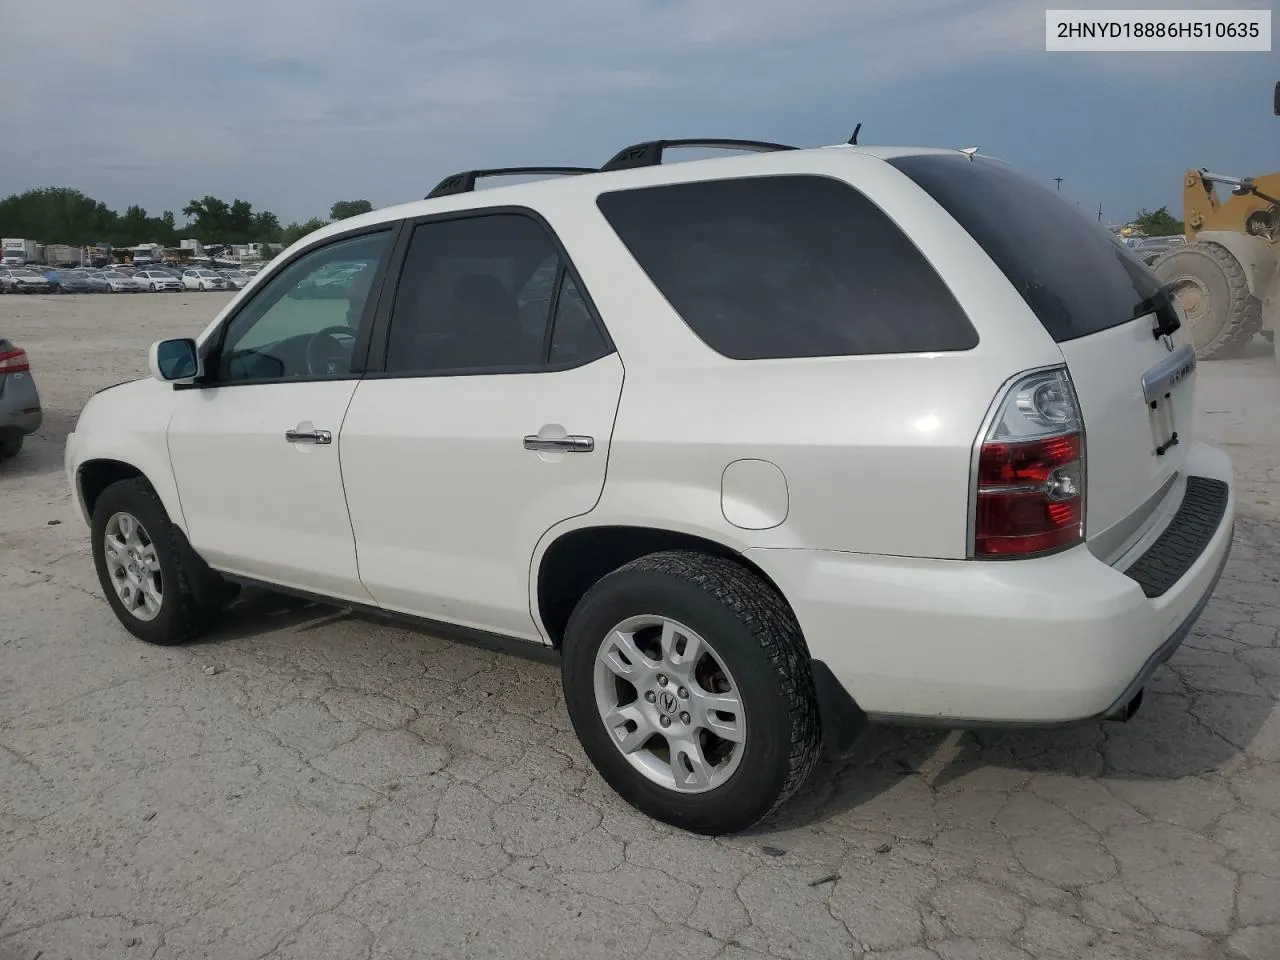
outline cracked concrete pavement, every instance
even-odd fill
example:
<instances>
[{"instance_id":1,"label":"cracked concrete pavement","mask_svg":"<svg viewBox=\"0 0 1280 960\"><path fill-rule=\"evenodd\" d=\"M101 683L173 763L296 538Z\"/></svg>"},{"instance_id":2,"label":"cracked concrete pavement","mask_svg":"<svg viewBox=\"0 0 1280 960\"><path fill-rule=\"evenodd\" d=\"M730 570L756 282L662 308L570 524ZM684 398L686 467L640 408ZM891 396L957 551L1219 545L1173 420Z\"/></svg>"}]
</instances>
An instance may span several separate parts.
<instances>
[{"instance_id":1,"label":"cracked concrete pavement","mask_svg":"<svg viewBox=\"0 0 1280 960\"><path fill-rule=\"evenodd\" d=\"M1021 734L878 730L847 761L822 767L801 795L755 832L722 840L691 837L644 818L611 793L589 767L566 720L555 666L488 652L269 595L252 593L210 640L178 649L149 648L124 633L99 595L85 530L74 515L61 471L62 440L92 390L143 371L149 341L200 329L223 296L185 295L0 299L0 331L28 349L47 408L46 426L17 461L0 466L0 958L102 958L585 958L975 960L1014 958L1280 958L1280 379L1262 342L1245 359L1200 366L1200 433L1225 447L1236 462L1241 503L1235 550L1219 589L1187 643L1155 677L1142 710L1130 723Z\"/></svg>"}]
</instances>

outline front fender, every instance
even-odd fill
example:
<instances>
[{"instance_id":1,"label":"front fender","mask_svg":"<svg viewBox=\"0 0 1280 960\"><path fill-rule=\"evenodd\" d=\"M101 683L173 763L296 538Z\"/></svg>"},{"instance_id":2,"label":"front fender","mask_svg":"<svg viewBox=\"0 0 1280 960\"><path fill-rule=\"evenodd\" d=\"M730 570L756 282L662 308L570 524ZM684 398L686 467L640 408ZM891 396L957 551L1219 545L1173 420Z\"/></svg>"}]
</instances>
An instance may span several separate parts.
<instances>
[{"instance_id":1,"label":"front fender","mask_svg":"<svg viewBox=\"0 0 1280 960\"><path fill-rule=\"evenodd\" d=\"M125 383L94 395L82 410L73 432L68 435L64 457L66 475L81 518L88 524L91 519L83 499L79 478L83 468L94 461L112 461L129 466L143 474L154 488L171 520L186 534L187 529L167 448L167 431L175 406L173 385L146 378Z\"/></svg>"}]
</instances>

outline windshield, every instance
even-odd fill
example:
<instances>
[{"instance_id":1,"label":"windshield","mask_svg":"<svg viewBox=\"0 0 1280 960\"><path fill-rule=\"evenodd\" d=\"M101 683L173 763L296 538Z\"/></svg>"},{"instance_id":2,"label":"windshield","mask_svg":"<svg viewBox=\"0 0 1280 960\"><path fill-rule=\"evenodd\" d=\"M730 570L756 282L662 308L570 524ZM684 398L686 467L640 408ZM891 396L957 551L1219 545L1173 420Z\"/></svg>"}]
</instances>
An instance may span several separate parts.
<instances>
[{"instance_id":1,"label":"windshield","mask_svg":"<svg viewBox=\"0 0 1280 960\"><path fill-rule=\"evenodd\" d=\"M33 277L38 278L42 275L30 269L13 270L13 275L23 277L31 278Z\"/></svg>"},{"instance_id":2,"label":"windshield","mask_svg":"<svg viewBox=\"0 0 1280 960\"><path fill-rule=\"evenodd\" d=\"M102 274L102 276L108 279L118 280L127 279L125 275L121 273L113 271L107 271Z\"/></svg>"},{"instance_id":3,"label":"windshield","mask_svg":"<svg viewBox=\"0 0 1280 960\"><path fill-rule=\"evenodd\" d=\"M1055 192L999 161L948 154L921 154L894 158L887 161L911 178L960 223L1002 271L1056 342L1065 342L1129 322L1150 309L1161 288L1154 275L1126 245Z\"/></svg>"}]
</instances>

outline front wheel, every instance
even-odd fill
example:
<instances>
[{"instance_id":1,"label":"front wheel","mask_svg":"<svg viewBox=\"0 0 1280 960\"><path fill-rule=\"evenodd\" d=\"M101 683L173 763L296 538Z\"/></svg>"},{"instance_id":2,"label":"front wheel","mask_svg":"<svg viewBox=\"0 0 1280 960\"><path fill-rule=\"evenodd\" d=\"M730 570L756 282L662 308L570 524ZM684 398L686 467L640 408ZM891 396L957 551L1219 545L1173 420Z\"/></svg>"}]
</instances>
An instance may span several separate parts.
<instances>
[{"instance_id":1,"label":"front wheel","mask_svg":"<svg viewBox=\"0 0 1280 960\"><path fill-rule=\"evenodd\" d=\"M771 586L731 559L691 552L673 551L645 556L604 577L587 592L571 615L563 643L562 679L569 714L583 747L601 775L625 800L652 817L693 832L716 835L744 830L764 817L799 789L817 762L822 737L808 649L788 604Z\"/></svg>"},{"instance_id":2,"label":"front wheel","mask_svg":"<svg viewBox=\"0 0 1280 960\"><path fill-rule=\"evenodd\" d=\"M120 622L133 635L151 644L172 645L194 639L211 624L228 593L220 577L204 565L169 519L163 505L149 483L140 477L114 482L97 498L92 517L92 552L100 583L109 603Z\"/></svg>"}]
</instances>

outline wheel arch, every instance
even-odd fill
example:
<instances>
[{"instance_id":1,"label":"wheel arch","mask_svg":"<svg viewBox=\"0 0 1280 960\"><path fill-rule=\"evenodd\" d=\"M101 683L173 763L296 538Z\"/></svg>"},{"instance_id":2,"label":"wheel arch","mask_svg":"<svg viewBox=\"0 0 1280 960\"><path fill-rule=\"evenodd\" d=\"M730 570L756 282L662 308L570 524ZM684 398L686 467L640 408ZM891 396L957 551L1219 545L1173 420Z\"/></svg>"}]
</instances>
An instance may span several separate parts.
<instances>
[{"instance_id":1,"label":"wheel arch","mask_svg":"<svg viewBox=\"0 0 1280 960\"><path fill-rule=\"evenodd\" d=\"M75 475L75 490L81 510L86 519L90 521L99 496L111 485L122 480L137 478L143 479L155 489L155 485L145 473L133 464L117 459L103 457L86 460L77 467Z\"/></svg>"},{"instance_id":2,"label":"wheel arch","mask_svg":"<svg viewBox=\"0 0 1280 960\"><path fill-rule=\"evenodd\" d=\"M693 531L636 523L605 523L573 527L550 535L534 560L535 568L531 592L535 619L554 648L559 648L570 616L578 601L593 584L610 572L639 557L666 550L688 550L727 558L747 569L771 586L786 601L785 595L776 582L761 568L743 555L741 547L717 538L708 531Z\"/></svg>"}]
</instances>

